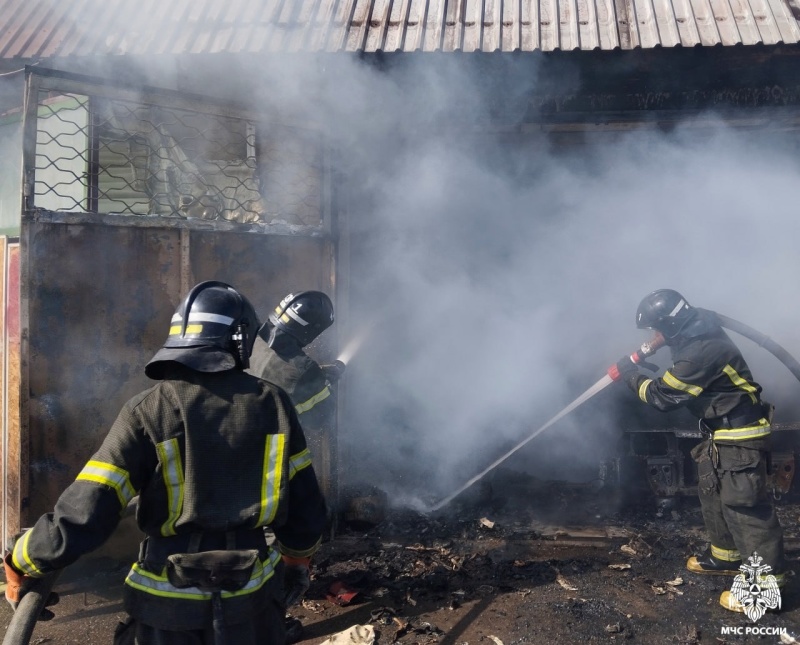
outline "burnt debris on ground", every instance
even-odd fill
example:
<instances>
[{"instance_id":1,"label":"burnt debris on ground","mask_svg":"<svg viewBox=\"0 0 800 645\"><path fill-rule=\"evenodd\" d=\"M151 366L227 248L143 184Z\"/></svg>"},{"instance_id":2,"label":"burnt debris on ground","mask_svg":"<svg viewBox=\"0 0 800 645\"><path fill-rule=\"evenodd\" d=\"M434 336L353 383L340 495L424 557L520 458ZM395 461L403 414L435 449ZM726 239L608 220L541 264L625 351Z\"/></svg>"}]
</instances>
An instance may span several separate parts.
<instances>
[{"instance_id":1,"label":"burnt debris on ground","mask_svg":"<svg viewBox=\"0 0 800 645\"><path fill-rule=\"evenodd\" d=\"M738 642L725 631L726 627L749 624L745 616L726 611L718 605L719 594L730 587L733 577L693 575L685 570L685 559L707 547L698 502L693 498L624 500L593 483L544 482L520 473L501 472L487 485L432 515L390 505L388 497L378 491L361 495L339 523L338 534L315 555L312 585L301 606L292 611L305 625L305 643L316 643L355 624L372 625L376 643L559 643L623 641L638 643L715 643ZM785 628L786 634L773 641L788 643L800 632L799 596L793 580L783 594L783 611L762 617L759 627ZM785 530L788 555L794 564L798 545L798 504L783 503L777 507Z\"/></svg>"}]
</instances>

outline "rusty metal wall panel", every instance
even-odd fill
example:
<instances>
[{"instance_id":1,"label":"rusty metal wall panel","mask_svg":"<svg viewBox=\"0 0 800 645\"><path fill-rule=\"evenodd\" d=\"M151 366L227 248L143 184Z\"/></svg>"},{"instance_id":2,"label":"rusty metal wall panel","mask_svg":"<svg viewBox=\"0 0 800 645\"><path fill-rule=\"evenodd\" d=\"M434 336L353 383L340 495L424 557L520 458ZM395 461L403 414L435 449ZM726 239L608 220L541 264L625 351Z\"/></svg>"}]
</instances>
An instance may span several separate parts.
<instances>
[{"instance_id":1,"label":"rusty metal wall panel","mask_svg":"<svg viewBox=\"0 0 800 645\"><path fill-rule=\"evenodd\" d=\"M190 238L190 264L192 272L191 283L213 279L228 282L240 290L250 299L263 320L286 294L292 291L313 289L324 291L333 297L330 264L324 259L330 257L329 241L325 239L295 236L281 236L193 231Z\"/></svg>"},{"instance_id":2,"label":"rusty metal wall panel","mask_svg":"<svg viewBox=\"0 0 800 645\"><path fill-rule=\"evenodd\" d=\"M173 230L23 222L26 269L23 274L22 301L28 312L28 389L23 388L22 409L27 411L31 492L27 521L51 509L60 492L74 479L81 467L99 445L124 402L153 383L143 374L143 367L166 337L166 326L180 298L180 260L179 231Z\"/></svg>"},{"instance_id":3,"label":"rusty metal wall panel","mask_svg":"<svg viewBox=\"0 0 800 645\"><path fill-rule=\"evenodd\" d=\"M0 58L30 61L56 56L76 56L285 52L504 51L622 49L683 46L794 43L800 42L800 29L787 0L691 0L695 11L688 13L686 0L638 0L634 2L599 0L301 0L292 3L275 0L209 0L161 2L148 0L142 5L123 0L112 0L99 4L83 0L6 0L0 7L5 29L0 30Z\"/></svg>"},{"instance_id":4,"label":"rusty metal wall panel","mask_svg":"<svg viewBox=\"0 0 800 645\"><path fill-rule=\"evenodd\" d=\"M19 279L19 243L3 235L0 239L0 418L2 422L2 442L0 446L0 472L2 476L2 496L0 500L0 523L2 527L2 549L8 548L6 536L15 534L21 527L19 510L22 505L23 491L20 485L22 479L20 475L24 465L21 450L19 407L20 362Z\"/></svg>"},{"instance_id":5,"label":"rusty metal wall panel","mask_svg":"<svg viewBox=\"0 0 800 645\"><path fill-rule=\"evenodd\" d=\"M27 478L28 474L27 449L27 437L22 434L20 390L21 370L20 263L20 244L15 242L5 244L5 276L3 288L4 320L3 333L6 356L5 365L5 389L4 428L6 441L4 495L3 526L5 530L3 537L3 547L7 546L6 538L18 532L23 527L22 509L28 494Z\"/></svg>"},{"instance_id":6,"label":"rusty metal wall panel","mask_svg":"<svg viewBox=\"0 0 800 645\"><path fill-rule=\"evenodd\" d=\"M153 383L143 374L143 367L165 340L171 316L187 288L202 280L217 279L231 283L251 298L263 318L291 290L320 289L332 295L330 242L321 238L187 230L28 221L22 223L28 263L22 301L28 310L28 397L22 401L27 423L30 496L23 522L29 522L51 509L59 494L73 479L103 439L124 402ZM325 334L324 344L314 348L319 358L333 359L336 333Z\"/></svg>"},{"instance_id":7,"label":"rusty metal wall panel","mask_svg":"<svg viewBox=\"0 0 800 645\"><path fill-rule=\"evenodd\" d=\"M9 476L9 430L8 415L9 378L7 358L9 354L8 345L7 328L6 324L8 319L6 299L8 275L8 238L0 235L0 433L0 482L2 482L2 493L0 497L0 528L3 541L2 548L6 548L4 536L8 534L7 527L7 510L11 507L19 507L19 503L9 505L9 482L14 481L19 481L18 473L12 480Z\"/></svg>"}]
</instances>

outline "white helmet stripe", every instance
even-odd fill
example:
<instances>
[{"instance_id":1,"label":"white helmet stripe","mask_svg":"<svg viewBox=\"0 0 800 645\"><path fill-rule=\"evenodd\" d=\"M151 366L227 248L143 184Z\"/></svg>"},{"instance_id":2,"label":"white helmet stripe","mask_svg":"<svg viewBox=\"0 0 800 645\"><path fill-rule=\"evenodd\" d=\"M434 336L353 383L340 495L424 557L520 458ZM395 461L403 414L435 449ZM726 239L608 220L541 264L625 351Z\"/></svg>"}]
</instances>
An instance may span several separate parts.
<instances>
[{"instance_id":1,"label":"white helmet stripe","mask_svg":"<svg viewBox=\"0 0 800 645\"><path fill-rule=\"evenodd\" d=\"M234 322L233 318L227 316L216 314L199 312L197 313L189 313L188 322L209 322L229 326ZM180 314L177 313L172 316L172 323L178 323L182 322L182 318Z\"/></svg>"},{"instance_id":2,"label":"white helmet stripe","mask_svg":"<svg viewBox=\"0 0 800 645\"><path fill-rule=\"evenodd\" d=\"M234 318L227 316L211 313L200 312L196 313L190 313L188 319L189 322L209 322L229 326L234 322Z\"/></svg>"},{"instance_id":3,"label":"white helmet stripe","mask_svg":"<svg viewBox=\"0 0 800 645\"><path fill-rule=\"evenodd\" d=\"M686 303L685 300L681 299L676 306L668 315L668 317L674 317L683 307Z\"/></svg>"},{"instance_id":4,"label":"white helmet stripe","mask_svg":"<svg viewBox=\"0 0 800 645\"><path fill-rule=\"evenodd\" d=\"M304 326L308 325L309 323L300 317L295 311L290 308L284 310L286 314L301 325Z\"/></svg>"}]
</instances>

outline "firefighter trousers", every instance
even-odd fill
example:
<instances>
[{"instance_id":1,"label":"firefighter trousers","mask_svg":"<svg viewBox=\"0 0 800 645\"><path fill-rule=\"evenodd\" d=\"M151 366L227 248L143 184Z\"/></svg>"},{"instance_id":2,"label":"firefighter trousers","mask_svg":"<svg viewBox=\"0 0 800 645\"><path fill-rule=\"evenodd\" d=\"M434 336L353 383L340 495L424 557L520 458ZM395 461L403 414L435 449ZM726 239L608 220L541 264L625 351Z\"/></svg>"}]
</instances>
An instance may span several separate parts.
<instances>
[{"instance_id":1,"label":"firefighter trousers","mask_svg":"<svg viewBox=\"0 0 800 645\"><path fill-rule=\"evenodd\" d=\"M722 444L708 439L691 451L698 467L698 491L704 523L712 545L721 549L738 551L745 563L756 551L771 568L773 574L778 575L784 573L785 565L782 530L767 490L767 452L763 449L741 445Z\"/></svg>"},{"instance_id":2,"label":"firefighter trousers","mask_svg":"<svg viewBox=\"0 0 800 645\"><path fill-rule=\"evenodd\" d=\"M113 645L215 645L214 628L210 626L202 630L174 631L160 629L144 624L129 616L124 622L120 622L114 634ZM285 640L285 624L283 611L264 611L253 617L252 621L226 626L225 632L226 642L232 645L284 644Z\"/></svg>"}]
</instances>

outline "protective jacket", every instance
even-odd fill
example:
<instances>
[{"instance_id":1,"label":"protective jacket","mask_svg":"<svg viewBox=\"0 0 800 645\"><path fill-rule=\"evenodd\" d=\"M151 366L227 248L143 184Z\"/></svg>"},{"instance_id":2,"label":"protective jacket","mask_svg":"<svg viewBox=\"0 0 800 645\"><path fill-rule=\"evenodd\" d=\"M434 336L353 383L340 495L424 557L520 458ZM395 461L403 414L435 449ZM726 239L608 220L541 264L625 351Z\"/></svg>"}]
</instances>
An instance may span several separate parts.
<instances>
[{"instance_id":1,"label":"protective jacket","mask_svg":"<svg viewBox=\"0 0 800 645\"><path fill-rule=\"evenodd\" d=\"M685 407L697 418L703 420L708 430L712 432L715 442L734 442L751 441L766 438L770 433L769 411L760 398L761 386L755 381L740 351L722 328L703 317L673 341L671 347L673 364L660 378L651 378L633 371L625 381L642 401L662 411Z\"/></svg>"},{"instance_id":2,"label":"protective jacket","mask_svg":"<svg viewBox=\"0 0 800 645\"><path fill-rule=\"evenodd\" d=\"M175 588L166 573L166 556L192 550L257 549L259 557L246 584L240 589L221 593L226 620L235 624L275 598L264 595L265 584L272 580L282 553L298 557L310 556L318 549L325 522L325 507L302 429L288 396L276 386L237 369L203 374L172 362L160 383L126 402L100 448L58 500L53 513L46 514L14 544L13 565L26 575L37 576L66 566L100 545L111 535L128 503L138 494L137 524L147 536L140 555L125 581L125 608L132 616L153 627L176 630L198 629L211 620L211 593L194 588ZM271 526L277 541L269 547L263 535L263 527Z\"/></svg>"},{"instance_id":3,"label":"protective jacket","mask_svg":"<svg viewBox=\"0 0 800 645\"><path fill-rule=\"evenodd\" d=\"M697 465L698 493L705 525L711 541L710 554L718 560L733 564L757 552L771 568L782 585L785 566L782 529L768 496L767 479L771 408L760 400L761 386L755 381L739 349L707 312L697 311L696 315L678 335L669 340L673 363L662 377L653 379L632 370L624 377L627 384L643 402L663 411L685 406L700 421L701 427L711 436L693 449L692 456Z\"/></svg>"},{"instance_id":4,"label":"protective jacket","mask_svg":"<svg viewBox=\"0 0 800 645\"><path fill-rule=\"evenodd\" d=\"M307 431L331 424L335 408L330 385L318 363L309 357L294 338L277 330L271 348L269 344L269 332L266 326L260 330L251 355L249 373L274 383L287 392L294 404L303 426Z\"/></svg>"}]
</instances>

